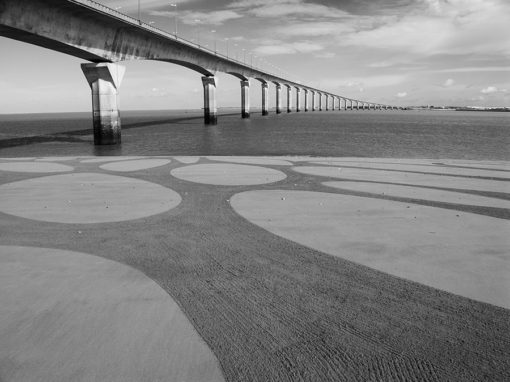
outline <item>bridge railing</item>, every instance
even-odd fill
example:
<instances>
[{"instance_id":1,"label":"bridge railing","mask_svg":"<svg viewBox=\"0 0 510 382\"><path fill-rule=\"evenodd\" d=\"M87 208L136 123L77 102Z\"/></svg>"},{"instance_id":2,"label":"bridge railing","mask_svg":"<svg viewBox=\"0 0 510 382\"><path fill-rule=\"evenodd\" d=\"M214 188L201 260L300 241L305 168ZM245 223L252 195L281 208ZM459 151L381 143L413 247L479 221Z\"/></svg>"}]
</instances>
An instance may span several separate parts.
<instances>
[{"instance_id":1,"label":"bridge railing","mask_svg":"<svg viewBox=\"0 0 510 382\"><path fill-rule=\"evenodd\" d=\"M180 42L181 43L200 50L217 56L246 67L247 68L254 69L271 75L279 78L279 75L263 69L254 65L249 65L244 62L229 56L203 46L197 43L190 41L175 34L170 33L162 29L153 26L131 16L125 14L114 9L92 0L70 0L70 1L81 4L93 9L123 20L132 24L142 27L155 33Z\"/></svg>"}]
</instances>

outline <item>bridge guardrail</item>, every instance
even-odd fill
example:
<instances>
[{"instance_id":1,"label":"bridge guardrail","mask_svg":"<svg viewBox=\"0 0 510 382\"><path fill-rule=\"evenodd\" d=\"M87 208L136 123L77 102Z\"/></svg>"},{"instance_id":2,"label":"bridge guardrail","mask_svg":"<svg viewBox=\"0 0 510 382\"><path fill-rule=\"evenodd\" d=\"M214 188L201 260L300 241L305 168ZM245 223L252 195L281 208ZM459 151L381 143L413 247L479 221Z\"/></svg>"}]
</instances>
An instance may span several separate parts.
<instances>
[{"instance_id":1,"label":"bridge guardrail","mask_svg":"<svg viewBox=\"0 0 510 382\"><path fill-rule=\"evenodd\" d=\"M168 32L162 29L153 26L131 16L125 14L114 9L92 0L70 0L70 1L84 5L107 14L118 18L128 22L134 25L140 26L144 28L167 38L173 39L191 47L200 49L202 51L209 53L236 63L245 67L267 73L275 77L281 77L276 74L255 66L246 64L246 63L205 47L174 34Z\"/></svg>"}]
</instances>

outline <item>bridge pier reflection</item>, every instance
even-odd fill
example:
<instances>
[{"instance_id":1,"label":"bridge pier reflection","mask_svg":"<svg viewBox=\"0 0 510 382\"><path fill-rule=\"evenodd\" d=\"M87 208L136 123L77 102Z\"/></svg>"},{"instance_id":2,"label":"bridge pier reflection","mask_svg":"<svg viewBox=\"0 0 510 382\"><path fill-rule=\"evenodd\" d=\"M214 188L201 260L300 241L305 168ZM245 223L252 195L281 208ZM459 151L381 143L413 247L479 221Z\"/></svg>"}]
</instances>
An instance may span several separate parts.
<instances>
[{"instance_id":1,"label":"bridge pier reflection","mask_svg":"<svg viewBox=\"0 0 510 382\"><path fill-rule=\"evenodd\" d=\"M261 83L262 97L262 114L263 116L268 115L269 104L268 93L268 84L267 82L263 82Z\"/></svg>"},{"instance_id":2,"label":"bridge pier reflection","mask_svg":"<svg viewBox=\"0 0 510 382\"><path fill-rule=\"evenodd\" d=\"M242 80L240 81L241 87L241 110L242 118L249 118L250 116L250 99L249 88L250 84L249 80Z\"/></svg>"},{"instance_id":3,"label":"bridge pier reflection","mask_svg":"<svg viewBox=\"0 0 510 382\"><path fill-rule=\"evenodd\" d=\"M281 84L277 83L275 83L276 93L276 112L277 114L281 114L282 110L282 101Z\"/></svg>"},{"instance_id":4,"label":"bridge pier reflection","mask_svg":"<svg viewBox=\"0 0 510 382\"><path fill-rule=\"evenodd\" d=\"M121 120L118 105L118 89L125 73L125 67L119 65L108 63L89 63L81 65L82 70L91 88L92 97L94 145L106 145L119 144L121 141Z\"/></svg>"},{"instance_id":5,"label":"bridge pier reflection","mask_svg":"<svg viewBox=\"0 0 510 382\"><path fill-rule=\"evenodd\" d=\"M203 76L202 80L204 91L204 124L215 125L217 124L217 115L216 92L216 85L217 79L213 76Z\"/></svg>"}]
</instances>

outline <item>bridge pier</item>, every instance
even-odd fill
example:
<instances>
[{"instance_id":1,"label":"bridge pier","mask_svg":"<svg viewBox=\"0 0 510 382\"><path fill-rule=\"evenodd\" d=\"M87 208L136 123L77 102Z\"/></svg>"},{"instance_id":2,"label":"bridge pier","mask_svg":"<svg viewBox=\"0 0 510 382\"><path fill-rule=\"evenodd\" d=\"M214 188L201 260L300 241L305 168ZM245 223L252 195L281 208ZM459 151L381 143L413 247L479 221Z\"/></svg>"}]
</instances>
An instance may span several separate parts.
<instances>
[{"instance_id":1,"label":"bridge pier","mask_svg":"<svg viewBox=\"0 0 510 382\"><path fill-rule=\"evenodd\" d=\"M325 108L327 112L329 109L329 96L327 93L325 96Z\"/></svg>"},{"instance_id":2,"label":"bridge pier","mask_svg":"<svg viewBox=\"0 0 510 382\"><path fill-rule=\"evenodd\" d=\"M307 112L309 111L308 104L308 93L309 93L308 89L304 89L304 111Z\"/></svg>"},{"instance_id":3,"label":"bridge pier","mask_svg":"<svg viewBox=\"0 0 510 382\"><path fill-rule=\"evenodd\" d=\"M91 88L92 98L93 120L94 145L112 145L121 143L121 120L118 105L118 89L125 73L125 67L119 65L108 63L87 63L81 65L82 70Z\"/></svg>"},{"instance_id":4,"label":"bridge pier","mask_svg":"<svg viewBox=\"0 0 510 382\"><path fill-rule=\"evenodd\" d=\"M296 87L296 112L300 112L301 111L300 98L301 89L298 87Z\"/></svg>"},{"instance_id":5,"label":"bridge pier","mask_svg":"<svg viewBox=\"0 0 510 382\"><path fill-rule=\"evenodd\" d=\"M316 110L315 98L316 93L315 91L311 91L311 110L314 111Z\"/></svg>"},{"instance_id":6,"label":"bridge pier","mask_svg":"<svg viewBox=\"0 0 510 382\"><path fill-rule=\"evenodd\" d=\"M289 113L293 110L291 109L292 95L291 87L290 85L286 85L287 89L287 112Z\"/></svg>"},{"instance_id":7,"label":"bridge pier","mask_svg":"<svg viewBox=\"0 0 510 382\"><path fill-rule=\"evenodd\" d=\"M276 113L279 114L282 112L282 103L281 84L277 83L276 85L275 83L276 93Z\"/></svg>"},{"instance_id":8,"label":"bridge pier","mask_svg":"<svg viewBox=\"0 0 510 382\"><path fill-rule=\"evenodd\" d=\"M213 76L203 76L202 80L204 91L204 123L210 125L217 125L217 113L216 96L215 92L217 79Z\"/></svg>"},{"instance_id":9,"label":"bridge pier","mask_svg":"<svg viewBox=\"0 0 510 382\"><path fill-rule=\"evenodd\" d=\"M249 80L242 80L240 81L241 87L241 104L242 118L250 118L250 104L249 87L250 85Z\"/></svg>"},{"instance_id":10,"label":"bridge pier","mask_svg":"<svg viewBox=\"0 0 510 382\"><path fill-rule=\"evenodd\" d=\"M318 93L318 110L321 111L322 111L322 94L320 93Z\"/></svg>"},{"instance_id":11,"label":"bridge pier","mask_svg":"<svg viewBox=\"0 0 510 382\"><path fill-rule=\"evenodd\" d=\"M261 83L262 97L262 115L264 116L268 115L269 104L268 93L268 84L267 82L263 82Z\"/></svg>"}]
</instances>

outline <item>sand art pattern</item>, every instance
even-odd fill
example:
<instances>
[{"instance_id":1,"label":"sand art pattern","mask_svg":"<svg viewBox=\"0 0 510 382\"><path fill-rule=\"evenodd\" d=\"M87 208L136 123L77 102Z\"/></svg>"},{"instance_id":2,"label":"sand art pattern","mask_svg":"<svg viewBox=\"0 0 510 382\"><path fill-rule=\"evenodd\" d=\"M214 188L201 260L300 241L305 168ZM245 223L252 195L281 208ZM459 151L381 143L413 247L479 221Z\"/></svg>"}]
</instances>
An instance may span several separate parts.
<instances>
[{"instance_id":1,"label":"sand art pattern","mask_svg":"<svg viewBox=\"0 0 510 382\"><path fill-rule=\"evenodd\" d=\"M130 381L149 380L236 381L504 380L509 379L510 301L509 209L508 164L477 161L450 162L433 160L259 157L49 157L45 158L0 159L0 270L0 301L3 308L0 319L0 351L2 380L91 380Z\"/></svg>"}]
</instances>

